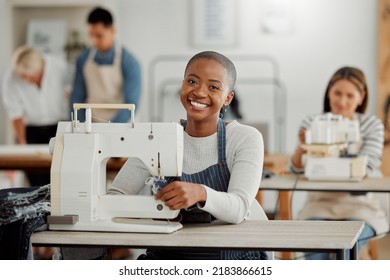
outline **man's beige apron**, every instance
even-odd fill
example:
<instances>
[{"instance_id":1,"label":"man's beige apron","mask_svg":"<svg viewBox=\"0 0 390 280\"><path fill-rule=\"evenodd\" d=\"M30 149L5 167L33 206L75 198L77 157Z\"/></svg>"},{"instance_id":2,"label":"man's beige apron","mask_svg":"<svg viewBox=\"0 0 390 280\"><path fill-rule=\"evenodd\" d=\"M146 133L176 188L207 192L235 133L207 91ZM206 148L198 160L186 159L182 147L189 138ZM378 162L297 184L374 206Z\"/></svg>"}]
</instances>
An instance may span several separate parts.
<instances>
[{"instance_id":1,"label":"man's beige apron","mask_svg":"<svg viewBox=\"0 0 390 280\"><path fill-rule=\"evenodd\" d=\"M107 103L111 104L116 103L124 103L123 86L123 79L121 65L121 50L119 46L115 50L115 55L113 64L109 65L100 65L94 62L94 58L97 50L92 48L84 67L83 72L85 79L87 94L87 103ZM111 120L117 114L117 110L103 109L95 109L92 114L94 122L105 122Z\"/></svg>"}]
</instances>

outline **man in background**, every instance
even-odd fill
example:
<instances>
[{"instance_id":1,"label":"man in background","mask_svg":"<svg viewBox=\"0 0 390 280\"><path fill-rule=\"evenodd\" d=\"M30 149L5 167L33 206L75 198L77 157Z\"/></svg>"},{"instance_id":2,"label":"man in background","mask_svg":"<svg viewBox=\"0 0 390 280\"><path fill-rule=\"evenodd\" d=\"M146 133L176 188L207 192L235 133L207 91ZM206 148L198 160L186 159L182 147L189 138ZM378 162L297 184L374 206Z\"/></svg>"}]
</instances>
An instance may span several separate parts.
<instances>
[{"instance_id":1,"label":"man in background","mask_svg":"<svg viewBox=\"0 0 390 280\"><path fill-rule=\"evenodd\" d=\"M110 12L104 8L97 7L91 11L87 18L88 28L88 33L92 47L87 48L81 53L76 62L76 74L70 102L71 110L74 103L128 103L135 104L137 109L140 96L140 87L141 81L140 66L135 57L115 41L115 29L113 25L113 18ZM113 110L95 109L92 116L94 121L128 122L130 117L130 111L126 110ZM85 115L81 112L79 120L84 121Z\"/></svg>"},{"instance_id":2,"label":"man in background","mask_svg":"<svg viewBox=\"0 0 390 280\"><path fill-rule=\"evenodd\" d=\"M88 31L91 46L83 51L77 59L76 64L76 71L73 89L70 102L71 112L74 103L104 103L108 104L123 103L135 104L137 109L141 91L141 73L140 66L136 58L125 48L115 41L115 35L116 31L114 27L112 14L107 10L98 6L92 10L87 17ZM92 120L95 122L128 122L130 118L130 110L97 109L92 109ZM111 257L114 259L121 259L130 257L131 253L128 249L111 249ZM78 118L81 121L85 121L85 114L81 111ZM76 258L76 255L69 255L70 258Z\"/></svg>"}]
</instances>

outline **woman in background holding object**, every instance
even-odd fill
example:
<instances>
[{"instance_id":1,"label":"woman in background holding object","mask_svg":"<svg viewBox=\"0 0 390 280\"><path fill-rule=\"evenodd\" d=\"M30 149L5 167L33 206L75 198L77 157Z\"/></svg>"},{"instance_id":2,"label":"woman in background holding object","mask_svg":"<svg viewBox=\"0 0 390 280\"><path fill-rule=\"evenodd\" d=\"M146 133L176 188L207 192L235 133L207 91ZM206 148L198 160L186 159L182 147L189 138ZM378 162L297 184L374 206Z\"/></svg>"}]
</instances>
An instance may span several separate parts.
<instances>
[{"instance_id":1,"label":"woman in background holding object","mask_svg":"<svg viewBox=\"0 0 390 280\"><path fill-rule=\"evenodd\" d=\"M323 112L341 115L346 118L359 121L360 127L360 133L362 140L362 145L358 154L367 156L368 160L367 165L367 177L377 177L382 176L380 171L381 157L383 149L384 135L384 128L382 123L376 116L365 114L368 101L368 90L365 76L361 70L351 67L343 67L336 71L329 82L324 97ZM309 192L307 199L303 208L299 214L299 219L322 220L360 220L365 221L365 226L363 231L359 238L358 247L360 249L367 243L368 239L385 232L388 230L388 221L385 212L380 207L379 202L374 200L371 193L327 192ZM303 173L304 169L302 158L305 152L299 145L292 157L290 168L295 173ZM308 116L302 121L299 132L300 145L304 143L304 138L305 130L309 129L313 121L315 116ZM306 259L328 259L330 256L326 253L306 253Z\"/></svg>"},{"instance_id":2,"label":"woman in background holding object","mask_svg":"<svg viewBox=\"0 0 390 280\"><path fill-rule=\"evenodd\" d=\"M69 84L69 77L66 62L56 57L49 55L43 55L39 50L26 46L22 46L14 51L12 68L6 73L3 83L3 102L9 118L12 122L12 126L16 137L17 144L48 144L50 139L55 136L58 121L69 119L67 103L66 91L70 89ZM50 183L50 173L44 174L27 174L31 186L41 186Z\"/></svg>"}]
</instances>

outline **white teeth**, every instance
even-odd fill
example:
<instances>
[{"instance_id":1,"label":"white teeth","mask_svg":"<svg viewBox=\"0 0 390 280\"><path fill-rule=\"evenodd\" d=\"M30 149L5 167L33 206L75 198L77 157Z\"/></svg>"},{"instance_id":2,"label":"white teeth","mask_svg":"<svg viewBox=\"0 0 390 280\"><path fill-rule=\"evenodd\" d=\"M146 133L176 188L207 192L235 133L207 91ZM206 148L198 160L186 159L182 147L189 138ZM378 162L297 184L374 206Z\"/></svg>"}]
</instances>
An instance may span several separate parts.
<instances>
[{"instance_id":1,"label":"white teeth","mask_svg":"<svg viewBox=\"0 0 390 280\"><path fill-rule=\"evenodd\" d=\"M192 101L190 101L191 105L197 108L201 108L202 109L207 107L207 105Z\"/></svg>"}]
</instances>

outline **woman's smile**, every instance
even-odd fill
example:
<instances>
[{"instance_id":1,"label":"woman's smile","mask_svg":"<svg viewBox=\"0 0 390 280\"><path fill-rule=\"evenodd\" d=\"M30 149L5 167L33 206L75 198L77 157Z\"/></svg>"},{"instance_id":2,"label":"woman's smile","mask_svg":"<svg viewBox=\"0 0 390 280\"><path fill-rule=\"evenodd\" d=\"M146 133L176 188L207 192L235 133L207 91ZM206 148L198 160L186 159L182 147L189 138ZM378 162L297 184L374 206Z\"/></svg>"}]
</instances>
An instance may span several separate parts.
<instances>
[{"instance_id":1,"label":"woman's smile","mask_svg":"<svg viewBox=\"0 0 390 280\"><path fill-rule=\"evenodd\" d=\"M189 102L191 105L193 109L197 109L202 110L207 108L208 107L210 106L206 104L198 101L195 101L190 98L189 97Z\"/></svg>"}]
</instances>

